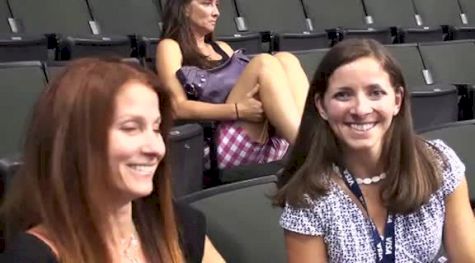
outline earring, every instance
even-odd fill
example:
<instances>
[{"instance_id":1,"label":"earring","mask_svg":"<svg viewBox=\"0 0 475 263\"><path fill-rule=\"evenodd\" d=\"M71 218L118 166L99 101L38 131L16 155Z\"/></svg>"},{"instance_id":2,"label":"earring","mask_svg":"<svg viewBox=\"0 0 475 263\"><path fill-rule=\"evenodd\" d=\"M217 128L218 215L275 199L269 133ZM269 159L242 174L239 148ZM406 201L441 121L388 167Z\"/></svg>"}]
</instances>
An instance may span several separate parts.
<instances>
[{"instance_id":1,"label":"earring","mask_svg":"<svg viewBox=\"0 0 475 263\"><path fill-rule=\"evenodd\" d=\"M399 109L395 109L394 113L392 114L395 116L399 113Z\"/></svg>"},{"instance_id":2,"label":"earring","mask_svg":"<svg viewBox=\"0 0 475 263\"><path fill-rule=\"evenodd\" d=\"M320 116L323 118L321 119L328 120L328 117L324 112L320 112Z\"/></svg>"}]
</instances>

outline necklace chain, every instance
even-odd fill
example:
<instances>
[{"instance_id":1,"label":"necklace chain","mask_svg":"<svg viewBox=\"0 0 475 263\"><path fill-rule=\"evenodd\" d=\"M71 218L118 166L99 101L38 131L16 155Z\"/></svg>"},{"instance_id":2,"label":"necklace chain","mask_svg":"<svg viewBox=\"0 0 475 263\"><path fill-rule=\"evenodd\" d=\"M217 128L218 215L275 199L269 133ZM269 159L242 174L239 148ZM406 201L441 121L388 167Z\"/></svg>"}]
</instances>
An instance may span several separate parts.
<instances>
[{"instance_id":1,"label":"necklace chain","mask_svg":"<svg viewBox=\"0 0 475 263\"><path fill-rule=\"evenodd\" d=\"M139 246L139 242L134 232L129 236L131 237L121 239L121 244L122 252L121 250L122 257L126 258L130 263L139 263L139 259L138 261L136 254L136 251Z\"/></svg>"}]
</instances>

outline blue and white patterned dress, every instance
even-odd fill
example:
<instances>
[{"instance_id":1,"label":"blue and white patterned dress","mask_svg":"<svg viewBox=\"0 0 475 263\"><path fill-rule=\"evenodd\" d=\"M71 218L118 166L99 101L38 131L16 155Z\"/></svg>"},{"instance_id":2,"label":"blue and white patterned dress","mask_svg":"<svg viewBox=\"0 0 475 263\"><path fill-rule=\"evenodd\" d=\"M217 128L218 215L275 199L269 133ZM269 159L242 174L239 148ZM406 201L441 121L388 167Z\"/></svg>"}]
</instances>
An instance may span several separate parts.
<instances>
[{"instance_id":1,"label":"blue and white patterned dress","mask_svg":"<svg viewBox=\"0 0 475 263\"><path fill-rule=\"evenodd\" d=\"M287 204L281 216L280 224L284 229L305 235L322 236L326 245L329 262L374 262L376 258L376 252L372 244L370 223L361 210L338 184L331 180L328 194L316 200L307 200L310 204L309 208L295 208ZM447 164L443 166L443 180L440 188L430 196L430 200L417 211L407 215L395 214L395 262L429 262L433 261L442 243L442 236L445 217L445 199L457 187L464 177L465 167L453 150L440 140L429 141L446 157Z\"/></svg>"}]
</instances>

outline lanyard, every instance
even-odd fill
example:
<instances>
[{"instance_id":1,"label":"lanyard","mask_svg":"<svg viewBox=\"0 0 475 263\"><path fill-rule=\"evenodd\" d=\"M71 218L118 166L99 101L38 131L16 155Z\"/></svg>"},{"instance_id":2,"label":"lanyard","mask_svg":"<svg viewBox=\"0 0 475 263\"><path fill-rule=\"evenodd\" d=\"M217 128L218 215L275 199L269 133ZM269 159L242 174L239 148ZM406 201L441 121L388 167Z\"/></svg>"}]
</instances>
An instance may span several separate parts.
<instances>
[{"instance_id":1,"label":"lanyard","mask_svg":"<svg viewBox=\"0 0 475 263\"><path fill-rule=\"evenodd\" d=\"M366 203L360 188L356 182L355 178L345 169L342 175L343 180L347 186L351 191L359 200L366 211L371 224L372 230L372 236L373 244L376 250L377 254L377 259L376 257L378 263L390 263L395 262L395 236L394 215L388 214L385 227L384 239L382 240L373 221L369 218L369 214Z\"/></svg>"}]
</instances>

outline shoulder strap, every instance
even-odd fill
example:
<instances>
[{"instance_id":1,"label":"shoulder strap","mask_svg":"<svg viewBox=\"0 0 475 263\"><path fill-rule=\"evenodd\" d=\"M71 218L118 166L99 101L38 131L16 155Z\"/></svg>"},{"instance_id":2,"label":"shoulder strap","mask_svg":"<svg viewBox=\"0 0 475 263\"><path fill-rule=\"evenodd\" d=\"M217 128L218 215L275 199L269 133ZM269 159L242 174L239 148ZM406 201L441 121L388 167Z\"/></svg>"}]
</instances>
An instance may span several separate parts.
<instances>
[{"instance_id":1,"label":"shoulder strap","mask_svg":"<svg viewBox=\"0 0 475 263\"><path fill-rule=\"evenodd\" d=\"M222 56L222 61L229 59L229 57L227 53L214 41L210 41L209 43L216 52Z\"/></svg>"}]
</instances>

